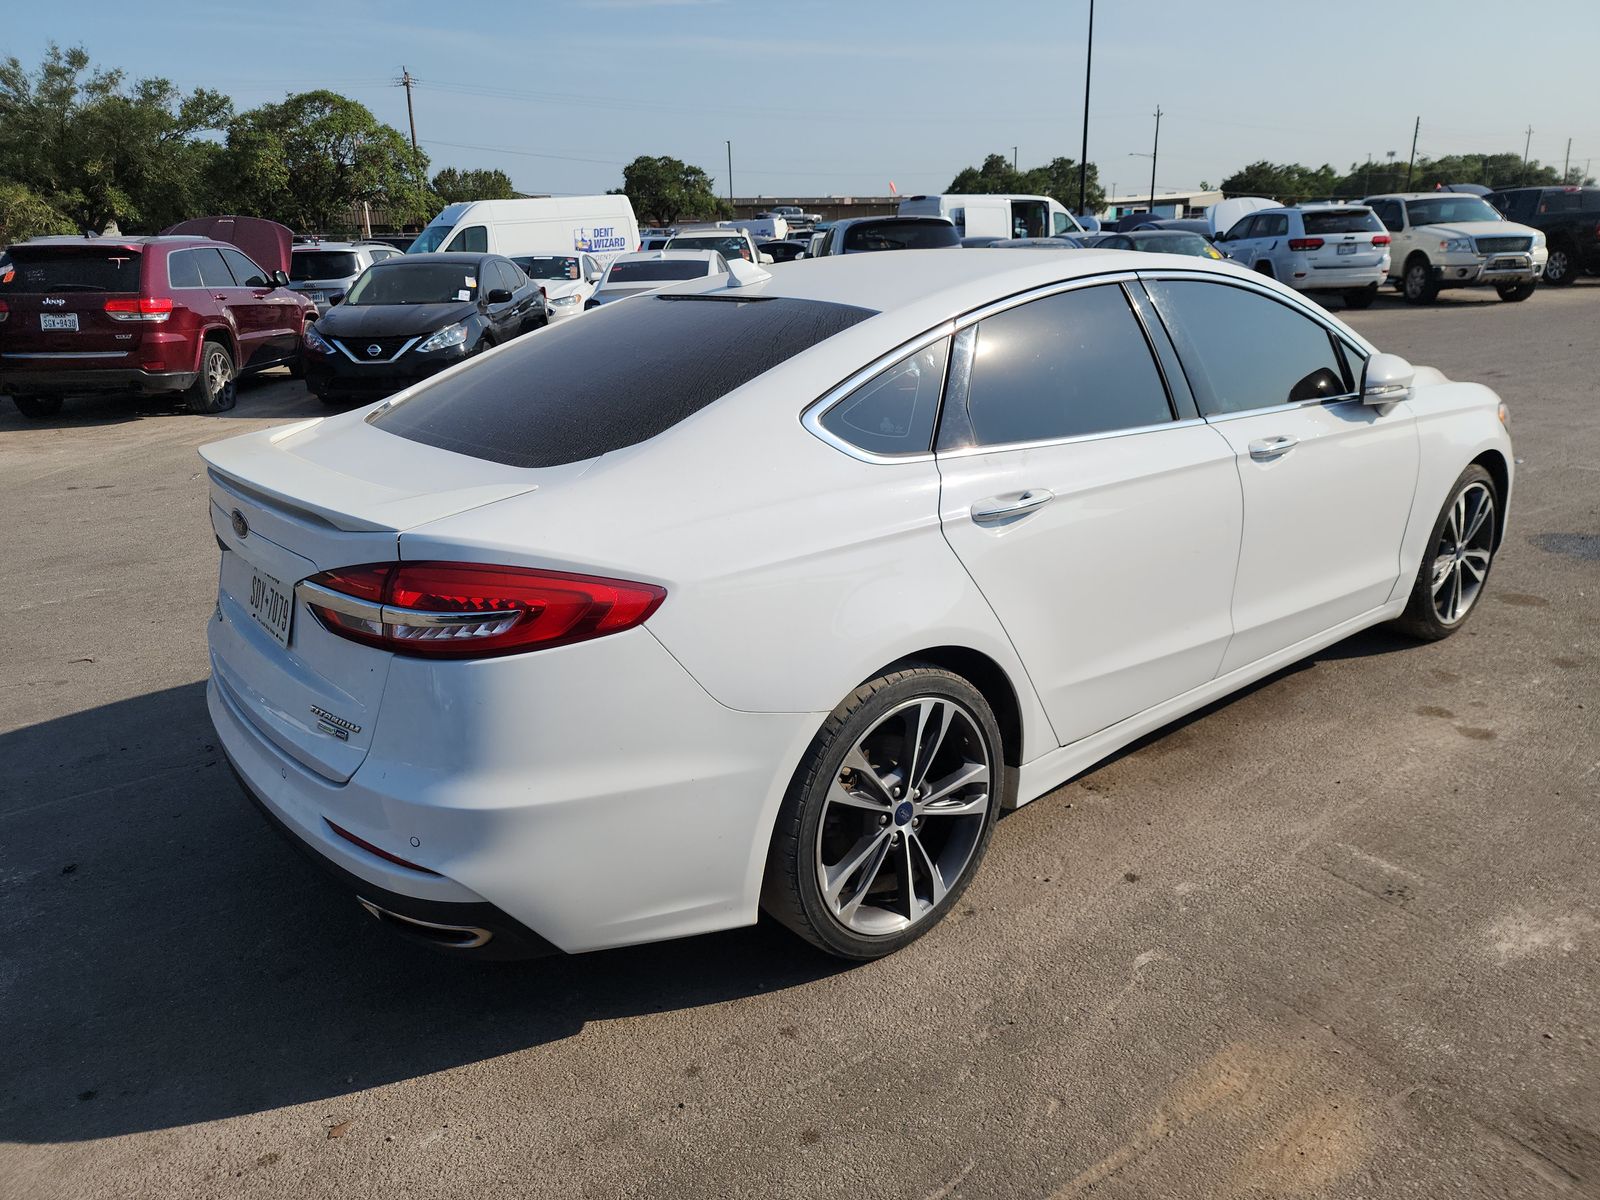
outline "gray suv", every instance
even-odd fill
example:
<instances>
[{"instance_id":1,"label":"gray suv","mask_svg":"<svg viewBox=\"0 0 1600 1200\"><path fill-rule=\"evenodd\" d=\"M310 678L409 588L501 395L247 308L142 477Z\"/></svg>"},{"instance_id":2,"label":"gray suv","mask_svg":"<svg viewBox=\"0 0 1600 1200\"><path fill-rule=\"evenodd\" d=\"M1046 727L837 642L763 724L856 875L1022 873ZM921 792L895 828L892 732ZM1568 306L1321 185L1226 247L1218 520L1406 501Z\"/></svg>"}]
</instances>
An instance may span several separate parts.
<instances>
[{"instance_id":1,"label":"gray suv","mask_svg":"<svg viewBox=\"0 0 1600 1200\"><path fill-rule=\"evenodd\" d=\"M344 242L324 241L295 244L292 249L289 287L305 295L315 303L319 316L327 313L331 306L341 301L351 285L372 264L402 254L400 250L380 242Z\"/></svg>"}]
</instances>

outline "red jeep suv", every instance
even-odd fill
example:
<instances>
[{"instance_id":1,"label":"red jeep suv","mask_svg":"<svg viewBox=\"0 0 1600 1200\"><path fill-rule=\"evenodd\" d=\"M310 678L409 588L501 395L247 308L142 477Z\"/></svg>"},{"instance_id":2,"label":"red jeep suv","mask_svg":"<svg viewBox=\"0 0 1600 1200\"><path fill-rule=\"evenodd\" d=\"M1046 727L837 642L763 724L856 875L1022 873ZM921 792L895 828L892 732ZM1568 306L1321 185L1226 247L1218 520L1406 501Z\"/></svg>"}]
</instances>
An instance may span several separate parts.
<instances>
[{"instance_id":1,"label":"red jeep suv","mask_svg":"<svg viewBox=\"0 0 1600 1200\"><path fill-rule=\"evenodd\" d=\"M262 268L236 246L212 237L182 234L176 236L38 239L13 245L0 263L0 393L9 394L22 414L34 419L56 416L66 395L89 392L180 393L194 411L214 413L233 407L238 375L285 363L298 375L304 328L316 309L310 301L285 287L281 268Z\"/></svg>"}]
</instances>

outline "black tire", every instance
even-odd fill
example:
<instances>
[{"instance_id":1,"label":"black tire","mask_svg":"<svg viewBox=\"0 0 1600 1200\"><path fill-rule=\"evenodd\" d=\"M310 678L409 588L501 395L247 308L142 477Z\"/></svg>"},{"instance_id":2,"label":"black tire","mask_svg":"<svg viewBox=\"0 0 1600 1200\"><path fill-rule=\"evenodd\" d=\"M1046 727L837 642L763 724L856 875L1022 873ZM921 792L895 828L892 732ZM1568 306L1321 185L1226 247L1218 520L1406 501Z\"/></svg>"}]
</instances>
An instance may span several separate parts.
<instances>
[{"instance_id":1,"label":"black tire","mask_svg":"<svg viewBox=\"0 0 1600 1200\"><path fill-rule=\"evenodd\" d=\"M1543 282L1551 286L1561 287L1570 285L1575 282L1578 274L1578 260L1571 247L1564 243L1555 243L1548 247L1548 259L1542 277Z\"/></svg>"},{"instance_id":2,"label":"black tire","mask_svg":"<svg viewBox=\"0 0 1600 1200\"><path fill-rule=\"evenodd\" d=\"M802 760L781 807L770 846L763 886L765 911L804 939L835 957L859 961L883 957L914 940L936 924L957 901L980 866L1009 782L998 724L984 696L964 678L929 664L910 663L860 686L827 718ZM988 806L980 813L941 815L930 808L913 818L913 796L896 789L891 799L846 762L861 741L885 735L888 745L910 750L916 701L926 701L951 715L939 738L917 744L931 748L922 776L931 790L935 771L946 772L952 763L963 764L937 778L944 783L971 767L965 756L981 753L988 766L985 778L956 790L962 807L974 806L981 790ZM886 931L872 934L846 925L825 894L823 853L831 844L849 847L835 865L840 865L867 843L881 842L880 867L849 868L835 878L838 901L865 921L876 920ZM874 753L865 757L875 784L885 786L906 768ZM886 796L879 817L864 804L843 806L829 799L835 788L862 797ZM960 859L955 875L945 884L942 866ZM900 863L910 864L911 887L902 888ZM895 738L894 723L903 711L903 740ZM881 896L876 890L889 872L895 875ZM934 902L934 872L945 891ZM888 900L888 905L863 903L869 895ZM918 873L928 895L918 894ZM910 923L889 929L903 916Z\"/></svg>"},{"instance_id":3,"label":"black tire","mask_svg":"<svg viewBox=\"0 0 1600 1200\"><path fill-rule=\"evenodd\" d=\"M303 348L292 358L286 363L290 379L303 380L305 376L305 362Z\"/></svg>"},{"instance_id":4,"label":"black tire","mask_svg":"<svg viewBox=\"0 0 1600 1200\"><path fill-rule=\"evenodd\" d=\"M237 377L232 356L227 347L221 341L207 341L202 347L199 372L195 381L183 394L183 399L190 411L208 414L219 413L234 408L237 392Z\"/></svg>"},{"instance_id":5,"label":"black tire","mask_svg":"<svg viewBox=\"0 0 1600 1200\"><path fill-rule=\"evenodd\" d=\"M1533 295L1538 285L1532 282L1519 284L1496 284L1496 290L1501 300L1509 302L1519 302L1524 301Z\"/></svg>"},{"instance_id":6,"label":"black tire","mask_svg":"<svg viewBox=\"0 0 1600 1200\"><path fill-rule=\"evenodd\" d=\"M1343 293L1344 304L1347 309L1363 310L1369 308L1373 303L1377 295L1378 286L1374 284L1368 287L1348 290Z\"/></svg>"},{"instance_id":7,"label":"black tire","mask_svg":"<svg viewBox=\"0 0 1600 1200\"><path fill-rule=\"evenodd\" d=\"M1402 292L1407 303L1419 305L1430 305L1436 301L1439 290L1439 283L1426 259L1419 256L1407 263L1402 278Z\"/></svg>"},{"instance_id":8,"label":"black tire","mask_svg":"<svg viewBox=\"0 0 1600 1200\"><path fill-rule=\"evenodd\" d=\"M1497 527L1500 499L1493 477L1482 465L1475 463L1468 466L1457 479L1433 527L1405 612L1394 623L1399 630L1421 641L1437 641L1449 636L1461 628L1475 611L1488 581L1498 544ZM1457 508L1464 495L1481 490L1489 496L1492 507L1483 519L1483 525L1465 540L1473 555L1482 554L1482 574L1464 608L1453 616L1441 612L1436 600L1435 577L1444 571L1444 593L1447 610L1452 576L1470 581L1471 574L1458 565L1452 572L1445 559L1458 557L1451 543L1459 547L1462 540L1453 536L1452 517L1461 518ZM1469 528L1475 515L1469 499L1464 516ZM1462 593L1455 593L1458 604Z\"/></svg>"},{"instance_id":9,"label":"black tire","mask_svg":"<svg viewBox=\"0 0 1600 1200\"><path fill-rule=\"evenodd\" d=\"M59 396L19 396L12 396L13 403L22 415L31 420L43 420L59 416L64 400Z\"/></svg>"}]
</instances>

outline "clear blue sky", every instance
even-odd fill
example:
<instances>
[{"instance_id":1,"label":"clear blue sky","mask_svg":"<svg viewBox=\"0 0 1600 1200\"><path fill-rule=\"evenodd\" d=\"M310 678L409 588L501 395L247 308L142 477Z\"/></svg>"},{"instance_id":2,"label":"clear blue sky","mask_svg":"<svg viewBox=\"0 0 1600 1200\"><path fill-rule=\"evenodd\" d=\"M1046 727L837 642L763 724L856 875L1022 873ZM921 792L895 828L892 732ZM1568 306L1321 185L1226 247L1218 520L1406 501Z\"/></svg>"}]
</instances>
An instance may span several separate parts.
<instances>
[{"instance_id":1,"label":"clear blue sky","mask_svg":"<svg viewBox=\"0 0 1600 1200\"><path fill-rule=\"evenodd\" d=\"M621 164L639 154L669 154L704 167L726 189L725 139L732 139L737 194L875 194L940 190L960 168L1016 146L1023 167L1079 153L1087 0L538 0L534 3L411 3L137 5L80 0L68 4L7 4L0 51L34 65L49 42L84 45L98 63L226 91L242 108L322 85L354 98L403 131L404 94L390 83L405 65L421 82L415 92L418 135L435 168L500 166L527 192L587 193L619 185ZM1340 167L1393 150L1405 160L1416 115L1423 117L1419 154L1522 150L1526 126L1533 126L1531 156L1559 167L1570 136L1574 161L1600 160L1600 90L1592 63L1600 38L1600 0L1544 0L1531 7L1487 0L1354 5L1323 0L1097 0L1089 157L1122 193L1147 186L1153 110L1163 109L1158 185L1165 189L1217 181L1244 163L1263 158Z\"/></svg>"}]
</instances>

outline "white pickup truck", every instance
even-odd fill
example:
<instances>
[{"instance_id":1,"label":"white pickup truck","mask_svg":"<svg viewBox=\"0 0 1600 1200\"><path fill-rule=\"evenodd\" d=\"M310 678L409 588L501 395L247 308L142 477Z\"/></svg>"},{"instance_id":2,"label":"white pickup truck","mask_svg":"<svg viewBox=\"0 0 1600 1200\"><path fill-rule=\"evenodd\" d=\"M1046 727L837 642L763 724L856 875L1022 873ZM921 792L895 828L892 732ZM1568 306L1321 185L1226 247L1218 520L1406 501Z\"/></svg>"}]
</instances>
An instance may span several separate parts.
<instances>
[{"instance_id":1,"label":"white pickup truck","mask_svg":"<svg viewBox=\"0 0 1600 1200\"><path fill-rule=\"evenodd\" d=\"M1408 303L1431 304L1441 289L1474 286L1494 286L1503 301L1523 301L1534 293L1548 258L1545 234L1533 228L1505 220L1495 208L1478 196L1461 193L1434 192L1372 196L1361 202L1372 209L1392 235L1390 281L1400 287Z\"/></svg>"}]
</instances>

